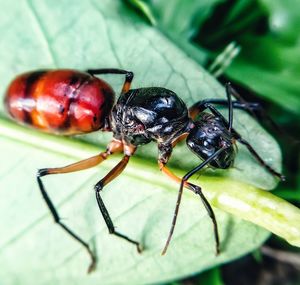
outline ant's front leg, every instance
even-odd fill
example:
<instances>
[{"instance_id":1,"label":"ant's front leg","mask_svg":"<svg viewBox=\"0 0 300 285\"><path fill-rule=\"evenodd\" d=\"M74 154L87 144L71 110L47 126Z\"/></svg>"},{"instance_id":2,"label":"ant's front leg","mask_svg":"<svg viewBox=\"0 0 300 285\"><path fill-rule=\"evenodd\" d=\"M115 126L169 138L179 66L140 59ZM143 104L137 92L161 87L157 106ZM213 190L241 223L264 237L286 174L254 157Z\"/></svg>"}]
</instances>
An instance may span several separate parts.
<instances>
[{"instance_id":1,"label":"ant's front leg","mask_svg":"<svg viewBox=\"0 0 300 285\"><path fill-rule=\"evenodd\" d=\"M278 177L281 181L285 181L285 176L282 174L276 171L263 160L260 156L255 150L249 142L244 139L238 134L236 136L236 140L247 147L248 150L261 165L263 167L268 171L274 176Z\"/></svg>"},{"instance_id":2,"label":"ant's front leg","mask_svg":"<svg viewBox=\"0 0 300 285\"><path fill-rule=\"evenodd\" d=\"M198 115L206 109L207 109L207 105L218 105L224 107L228 107L228 101L225 99L216 99L212 98L214 99L206 99L198 102L189 108L189 115L191 119L195 120ZM250 114L252 116L257 119L256 113L261 114L263 113L263 110L260 104L255 102L244 103L237 101L232 101L232 105L233 109L238 109L243 110Z\"/></svg>"},{"instance_id":3,"label":"ant's front leg","mask_svg":"<svg viewBox=\"0 0 300 285\"><path fill-rule=\"evenodd\" d=\"M241 97L238 93L232 86L230 82L225 85L227 100L223 99L218 99L214 98L206 99L197 102L189 108L189 112L191 119L195 119L197 115L198 115L207 108L208 105L217 105L225 107L228 107L229 111L229 116L228 121L231 122L232 114L234 108L243 110L247 112L252 116L258 119L256 113L258 113L264 117L268 116L259 103L253 102L248 102ZM233 96L236 100L232 101ZM271 119L268 117L269 121Z\"/></svg>"},{"instance_id":4,"label":"ant's front leg","mask_svg":"<svg viewBox=\"0 0 300 285\"><path fill-rule=\"evenodd\" d=\"M230 104L232 104L232 109L239 109L245 111L259 122L263 121L267 123L276 131L280 133L284 132L280 128L267 113L264 109L260 103L254 102L248 102L242 98L242 97L232 86L230 82L225 85L227 100L225 99L211 98L202 100L196 103L189 108L189 116L194 120L200 113L206 109L208 105L215 106L215 105L223 107L227 107L230 111ZM234 100L230 103L231 96L237 100ZM230 123L230 118L228 120Z\"/></svg>"},{"instance_id":5,"label":"ant's front leg","mask_svg":"<svg viewBox=\"0 0 300 285\"><path fill-rule=\"evenodd\" d=\"M218 151L210 158L191 171L185 175L182 179L177 176L168 169L165 163L158 161L160 170L170 178L180 184L180 188L178 194L175 210L169 235L164 248L162 252L163 256L166 253L174 231L176 223L182 196L183 191L183 187L184 187L192 191L196 194L199 195L203 203L208 214L212 221L214 230L215 243L216 251L217 256L220 252L220 243L217 223L214 212L212 208L203 193L201 187L198 186L191 183L187 182L188 178L194 174L196 169L197 172L206 165L213 159L223 151L223 148Z\"/></svg>"}]
</instances>

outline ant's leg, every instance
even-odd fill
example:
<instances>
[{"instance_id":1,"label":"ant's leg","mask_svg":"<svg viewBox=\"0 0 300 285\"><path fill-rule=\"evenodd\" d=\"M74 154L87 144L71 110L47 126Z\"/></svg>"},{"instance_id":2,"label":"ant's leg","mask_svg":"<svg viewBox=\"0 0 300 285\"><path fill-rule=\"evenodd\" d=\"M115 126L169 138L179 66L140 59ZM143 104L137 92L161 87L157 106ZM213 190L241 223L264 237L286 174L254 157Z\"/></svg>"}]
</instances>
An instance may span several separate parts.
<instances>
[{"instance_id":1,"label":"ant's leg","mask_svg":"<svg viewBox=\"0 0 300 285\"><path fill-rule=\"evenodd\" d=\"M201 187L198 186L190 183L189 182L190 188L194 193L199 195L213 224L214 235L215 239L215 244L216 254L217 256L220 252L220 243L219 236L218 227L215 215L213 210L210 204L204 195L202 191Z\"/></svg>"},{"instance_id":2,"label":"ant's leg","mask_svg":"<svg viewBox=\"0 0 300 285\"><path fill-rule=\"evenodd\" d=\"M249 151L261 165L262 166L267 170L273 175L277 177L282 181L285 181L285 176L280 173L279 173L276 171L266 163L254 149L249 142L240 137L236 137L237 141L246 146Z\"/></svg>"},{"instance_id":3,"label":"ant's leg","mask_svg":"<svg viewBox=\"0 0 300 285\"><path fill-rule=\"evenodd\" d=\"M123 239L124 239L133 244L137 246L137 250L139 253L143 250L142 249L138 241L133 240L126 236L116 231L114 225L108 212L100 195L100 191L103 190L104 186L106 185L118 176L124 170L128 163L130 156L126 155L125 155L121 161L102 179L98 182L95 186L96 199L101 213L104 219L110 234L113 234Z\"/></svg>"},{"instance_id":4,"label":"ant's leg","mask_svg":"<svg viewBox=\"0 0 300 285\"><path fill-rule=\"evenodd\" d=\"M232 86L230 82L229 82L225 84L225 85L227 100L219 99L206 99L198 102L193 105L189 110L190 115L193 120L200 112L207 108L207 105L216 104L216 105L227 106L229 109L229 128L231 131L232 125L233 108L237 108L242 109L246 111L251 115L256 118L258 118L257 117L254 111L260 111L264 116L265 114L259 103L250 103L243 99ZM232 95L236 100L237 101L232 101Z\"/></svg>"},{"instance_id":5,"label":"ant's leg","mask_svg":"<svg viewBox=\"0 0 300 285\"><path fill-rule=\"evenodd\" d=\"M215 241L216 254L218 255L220 252L220 246L218 230L217 222L215 216L214 212L212 208L203 193L201 187L198 186L188 182L184 182L184 187L194 192L194 193L199 195L203 203L208 214L211 219L213 224ZM176 182L180 184L182 179L177 176L173 173L163 164L159 162L159 164L160 170L170 178ZM165 254L166 250L162 253Z\"/></svg>"},{"instance_id":6,"label":"ant's leg","mask_svg":"<svg viewBox=\"0 0 300 285\"><path fill-rule=\"evenodd\" d=\"M60 221L60 217L55 207L47 193L43 183L41 177L52 174L57 174L68 173L82 170L90 168L95 166L99 164L107 158L111 154L114 152L118 152L122 150L122 145L117 143L117 141L112 141L108 147L107 151L99 154L90 158L74 163L64 167L56 168L49 168L39 169L37 175L37 180L39 188L44 199L52 215L55 222L65 231L82 245L87 251L91 259L91 263L88 268L88 273L92 272L96 266L96 257L90 248L87 242L83 241L79 236L70 229L65 224Z\"/></svg>"},{"instance_id":7,"label":"ant's leg","mask_svg":"<svg viewBox=\"0 0 300 285\"><path fill-rule=\"evenodd\" d=\"M259 122L260 118L264 120L270 124L275 130L279 131L280 129L277 125L258 103L253 103L251 104L256 104L256 108L250 107L251 103L247 103L247 101L243 99L237 91L232 87L230 82L229 82L225 84L227 98L229 109L229 120L228 118L229 124L229 131L231 131L232 127L233 106L233 104L231 98L232 96L237 99L237 102L240 103L240 106L243 106L246 111L253 117L257 120L258 120Z\"/></svg>"},{"instance_id":8,"label":"ant's leg","mask_svg":"<svg viewBox=\"0 0 300 285\"><path fill-rule=\"evenodd\" d=\"M226 93L236 98L239 102L247 104L248 103L236 90L232 87L231 82L227 82L225 85Z\"/></svg>"},{"instance_id":9,"label":"ant's leg","mask_svg":"<svg viewBox=\"0 0 300 285\"><path fill-rule=\"evenodd\" d=\"M242 108L245 110L253 117L258 121L262 120L268 123L274 130L280 134L284 134L285 132L284 130L279 127L276 123L262 107L259 103L249 103L244 99L242 97L232 86L230 82L229 82L225 84L226 89L226 93L236 98L241 105L245 107ZM293 137L291 139L294 141Z\"/></svg>"},{"instance_id":10,"label":"ant's leg","mask_svg":"<svg viewBox=\"0 0 300 285\"><path fill-rule=\"evenodd\" d=\"M125 74L125 81L122 88L121 94L128 92L130 88L130 86L134 76L133 72L120 69L110 68L105 68L103 69L88 69L86 72L94 76L94 75L105 74Z\"/></svg>"},{"instance_id":11,"label":"ant's leg","mask_svg":"<svg viewBox=\"0 0 300 285\"><path fill-rule=\"evenodd\" d=\"M181 179L175 175L163 164L159 161L160 169L172 179L181 184L179 190L175 209L171 227L168 238L166 242L165 246L162 252L163 256L166 253L174 231L176 223L182 196L183 190L183 186L191 190L195 193L199 195L213 223L214 228L214 232L216 247L216 254L219 254L220 250L219 239L218 229L216 219L212 208L207 200L203 194L200 187L193 184L187 182L188 179L194 174L200 170L209 163L226 148L221 148L215 153L210 157L195 168L189 172Z\"/></svg>"},{"instance_id":12,"label":"ant's leg","mask_svg":"<svg viewBox=\"0 0 300 285\"><path fill-rule=\"evenodd\" d=\"M211 104L209 103L205 103L204 107L203 105L203 110L208 109L210 110L215 117L217 117L222 120L223 124L229 129L230 128L230 124L226 118ZM237 137L241 137L232 127L231 132L232 133Z\"/></svg>"},{"instance_id":13,"label":"ant's leg","mask_svg":"<svg viewBox=\"0 0 300 285\"><path fill-rule=\"evenodd\" d=\"M228 87L230 87L230 84L226 84L226 93L228 104L228 122L229 124L228 131L231 132L233 123L233 105L232 101L231 94L229 91Z\"/></svg>"},{"instance_id":14,"label":"ant's leg","mask_svg":"<svg viewBox=\"0 0 300 285\"><path fill-rule=\"evenodd\" d=\"M207 104L216 105L218 105L224 107L228 107L228 100L224 99L217 99L213 98L211 99L206 99L198 102L193 105L189 108L189 114L192 119L195 119L197 115L206 109L207 109ZM242 102L236 101L232 101L232 105L234 109L240 109L245 111L256 118L254 111L255 112L260 112L263 110L260 104L255 102L244 103Z\"/></svg>"},{"instance_id":15,"label":"ant's leg","mask_svg":"<svg viewBox=\"0 0 300 285\"><path fill-rule=\"evenodd\" d=\"M253 117L258 121L262 120L266 122L276 131L280 133L285 133L273 120L267 113L259 103L255 102L248 102L242 98L236 90L232 86L230 82L225 85L227 97L233 96L236 100L232 102L232 107L237 109L241 109L245 111ZM221 99L217 99L214 98L210 99L205 99L196 103L189 108L189 112L190 116L193 120L197 117L197 115L206 109L207 104L214 105L219 105L224 107L228 107L229 103L228 98L227 100Z\"/></svg>"},{"instance_id":16,"label":"ant's leg","mask_svg":"<svg viewBox=\"0 0 300 285\"><path fill-rule=\"evenodd\" d=\"M183 133L183 134L176 138L172 143L172 148L174 148L177 144L178 143L185 139L186 139L186 138L188 135L188 133Z\"/></svg>"},{"instance_id":17,"label":"ant's leg","mask_svg":"<svg viewBox=\"0 0 300 285\"><path fill-rule=\"evenodd\" d=\"M37 175L37 181L42 195L54 219L55 223L56 223L71 236L76 240L83 246L85 247L91 259L91 263L88 268L89 273L95 269L96 265L96 257L90 248L87 242L83 241L79 236L70 229L63 223L60 221L60 217L55 207L47 193L42 181L41 177L51 174L67 173L71 172L78 171L89 168L95 166L105 160L108 154L105 152L98 155L70 165L65 167L59 168L51 168L39 169Z\"/></svg>"}]
</instances>

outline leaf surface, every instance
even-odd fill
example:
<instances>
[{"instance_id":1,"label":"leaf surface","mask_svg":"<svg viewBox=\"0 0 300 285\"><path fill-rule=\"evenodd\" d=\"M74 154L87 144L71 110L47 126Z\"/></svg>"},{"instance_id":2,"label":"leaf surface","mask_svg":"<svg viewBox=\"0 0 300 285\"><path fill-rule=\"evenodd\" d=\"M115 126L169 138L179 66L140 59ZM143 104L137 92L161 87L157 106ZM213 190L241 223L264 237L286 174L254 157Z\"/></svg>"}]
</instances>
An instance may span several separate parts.
<instances>
[{"instance_id":1,"label":"leaf surface","mask_svg":"<svg viewBox=\"0 0 300 285\"><path fill-rule=\"evenodd\" d=\"M86 252L57 226L53 222L48 210L41 199L35 180L36 169L64 165L85 158L105 149L112 134L97 133L73 139L55 137L17 126L3 118L5 111L1 105L1 167L0 208L2 215L0 245L0 280L6 284L32 284L38 276L40 284L116 284L135 284L161 282L185 276L236 258L256 248L268 237L269 233L263 229L217 209L215 210L220 228L222 254L215 258L212 225L199 199L191 193L185 193L173 241L166 256L161 257L160 253L168 233L176 201L177 185L163 177L156 165L157 150L154 144L141 147L123 174L104 189L103 197L118 230L142 242L145 247L143 254L139 256L133 246L108 234L94 199L93 185L105 175L119 160L118 156L93 169L72 174L46 177L45 184L64 221L96 249L99 261L97 271L88 277L85 272L89 261ZM155 29L145 23L119 1L77 1L71 5L69 1L60 1L53 5L53 1L28 1L2 3L3 8L0 12L1 48L1 96L12 77L21 72L41 68L76 68L82 70L89 68L118 67L134 71L135 75L133 87L162 86L173 90L189 105L204 98L213 97L225 98L224 89L192 59ZM215 205L222 208L222 204L213 198L212 190L226 191L232 188L241 191L258 187L271 190L276 183L275 179L263 169L256 162L243 147L239 146L239 152L234 167L228 171L205 170L196 182L201 185ZM242 112L236 111L233 124L243 136L251 142L265 160L276 169L280 169L280 153L277 143L258 124ZM170 164L181 175L201 162L183 145L176 147ZM104 76L115 90L120 90L123 79L117 76Z\"/></svg>"}]
</instances>

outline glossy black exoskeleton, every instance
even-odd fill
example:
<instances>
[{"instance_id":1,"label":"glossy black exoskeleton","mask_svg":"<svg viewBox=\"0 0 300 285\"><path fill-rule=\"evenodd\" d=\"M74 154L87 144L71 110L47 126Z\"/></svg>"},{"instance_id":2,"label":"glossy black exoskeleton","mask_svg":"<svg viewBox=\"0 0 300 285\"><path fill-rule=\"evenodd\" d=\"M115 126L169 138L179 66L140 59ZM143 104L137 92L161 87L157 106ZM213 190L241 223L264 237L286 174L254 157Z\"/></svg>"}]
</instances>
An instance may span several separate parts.
<instances>
[{"instance_id":1,"label":"glossy black exoskeleton","mask_svg":"<svg viewBox=\"0 0 300 285\"><path fill-rule=\"evenodd\" d=\"M155 141L158 146L158 162L160 170L172 179L180 183L177 201L171 228L167 241L162 253L166 252L174 230L182 194L184 187L199 195L213 223L217 255L219 251L219 238L217 224L213 210L203 194L200 187L187 181L190 177L207 165L216 168L226 169L232 166L236 155L235 142L243 143L259 163L273 175L283 180L283 176L267 164L247 141L243 139L233 127L233 108L243 109L251 114L259 106L255 103L246 103L230 85L226 85L227 100L217 99L210 99L199 101L188 109L186 105L173 91L159 87L130 89L133 73L125 70L115 69L96 69L81 73L77 71L63 70L55 72L47 72L49 81L48 86L61 86L59 93L55 88L47 88L47 94L42 93L38 85L46 78L35 76L37 72L29 73L19 77L11 84L6 99L6 105L15 119L21 122L25 122L48 131L56 130L50 127L52 122L45 119L44 113L39 113L38 104L28 112L27 107L22 105L26 98L33 94L38 91L40 99L46 104L51 101L51 108L45 109L50 117L54 116L59 123L58 126L68 123L69 128L67 134L73 134L91 131L97 129L113 132L113 139L108 145L106 151L92 157L64 167L39 169L37 176L37 181L43 197L56 223L83 246L85 247L91 258L91 263L88 270L90 272L96 267L96 257L89 245L61 221L57 211L47 193L41 178L46 175L78 171L98 165L106 159L111 154L123 152L123 158L108 174L95 185L95 193L98 206L110 233L128 241L136 246L139 253L143 249L139 243L116 230L100 194L103 187L119 175L125 168L138 146ZM185 138L189 149L204 161L190 171L182 178L177 177L168 169L166 165L176 144ZM114 93L111 87L102 80L98 80L93 76L106 73L125 74L125 81L118 101L114 104L113 97ZM229 114L227 120L214 106L219 105L228 107ZM66 114L57 114L56 110L62 109L54 102L60 102L64 99ZM91 129L88 122L94 122L93 118L101 118L96 127ZM82 79L78 87L74 87L74 75ZM61 90L68 90L70 97L66 99ZM80 121L75 120L79 113L80 117ZM91 93L92 97L86 98ZM81 111L77 114L74 110ZM35 118L42 118L42 121Z\"/></svg>"},{"instance_id":2,"label":"glossy black exoskeleton","mask_svg":"<svg viewBox=\"0 0 300 285\"><path fill-rule=\"evenodd\" d=\"M122 96L119 99L112 111L111 120L111 127L114 134L114 138L124 141L130 145L137 146L154 141L158 142L159 156L159 160L166 163L172 151L172 143L181 135L188 132L190 127L190 122L188 114L188 110L184 102L172 91L164 88L153 87L151 88L143 88L130 90Z\"/></svg>"}]
</instances>

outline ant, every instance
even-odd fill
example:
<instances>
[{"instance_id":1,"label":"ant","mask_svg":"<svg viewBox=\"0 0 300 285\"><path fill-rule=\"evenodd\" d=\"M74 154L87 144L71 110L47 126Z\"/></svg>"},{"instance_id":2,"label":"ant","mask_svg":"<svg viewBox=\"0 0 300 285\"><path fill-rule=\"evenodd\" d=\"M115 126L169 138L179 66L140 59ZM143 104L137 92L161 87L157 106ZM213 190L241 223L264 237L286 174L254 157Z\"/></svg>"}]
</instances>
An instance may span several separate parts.
<instances>
[{"instance_id":1,"label":"ant","mask_svg":"<svg viewBox=\"0 0 300 285\"><path fill-rule=\"evenodd\" d=\"M189 178L206 166L210 166L214 168L227 169L232 166L236 155L235 143L239 142L247 147L249 151L260 164L273 175L284 181L284 176L275 170L265 162L255 150L233 127L233 109L238 108L246 111L253 115L255 110L260 109L258 104L245 102L230 84L226 83L226 90L227 100L219 99L208 99L197 102L188 109L186 105L173 91L160 87L153 87L129 89L134 76L132 72L120 69L95 69L82 72L75 70L63 69L59 70L42 70L25 73L16 77L9 86L5 98L5 105L11 116L17 121L50 133L65 135L72 135L92 132L97 130L113 132L113 138L105 151L94 156L63 167L39 169L37 173L37 182L42 195L56 223L86 249L91 259L88 272L94 271L96 264L96 257L89 244L82 239L72 230L62 222L56 209L46 191L41 178L47 175L75 172L96 166L113 154L123 152L123 159L103 178L94 187L97 202L109 232L135 245L139 253L143 250L141 244L116 230L106 207L101 197L101 192L106 185L122 173L138 146L155 141L158 145L158 161L159 169L169 177L180 184L175 210L169 235L162 254L165 254L171 240L175 226L184 187L199 195L213 224L216 254L220 253L220 246L217 222L212 208L202 192L201 187L188 182ZM185 139L189 149L204 161L181 178L171 172L166 165L176 144ZM119 97L116 103L114 99L115 95L111 86L103 80L95 76L103 74L125 74L125 80ZM216 109L215 105L228 106L228 120Z\"/></svg>"}]
</instances>

